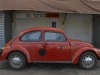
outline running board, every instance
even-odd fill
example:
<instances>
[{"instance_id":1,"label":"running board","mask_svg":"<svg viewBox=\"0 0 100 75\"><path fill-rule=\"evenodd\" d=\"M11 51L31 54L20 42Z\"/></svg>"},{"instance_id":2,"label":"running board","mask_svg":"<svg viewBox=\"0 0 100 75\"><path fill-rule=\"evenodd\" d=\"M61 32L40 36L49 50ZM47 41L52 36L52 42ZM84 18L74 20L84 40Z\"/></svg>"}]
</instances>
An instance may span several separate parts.
<instances>
[{"instance_id":1,"label":"running board","mask_svg":"<svg viewBox=\"0 0 100 75\"><path fill-rule=\"evenodd\" d=\"M30 61L33 63L73 63L70 61Z\"/></svg>"}]
</instances>

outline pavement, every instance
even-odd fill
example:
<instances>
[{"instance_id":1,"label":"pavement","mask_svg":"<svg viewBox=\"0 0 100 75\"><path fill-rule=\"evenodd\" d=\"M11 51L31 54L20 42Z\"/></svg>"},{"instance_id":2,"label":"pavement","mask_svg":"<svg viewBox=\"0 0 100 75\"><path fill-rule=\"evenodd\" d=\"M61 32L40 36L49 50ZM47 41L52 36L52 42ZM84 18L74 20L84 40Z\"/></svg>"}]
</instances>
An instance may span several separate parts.
<instances>
[{"instance_id":1,"label":"pavement","mask_svg":"<svg viewBox=\"0 0 100 75\"><path fill-rule=\"evenodd\" d=\"M11 68L10 67L7 60L3 60L5 61L0 61L0 75L100 75L100 61L98 61L98 63L96 67L92 70L85 70L81 69L78 65L66 64L46 64L40 63L36 64L32 63L30 64L26 64L25 68L21 70L14 70Z\"/></svg>"}]
</instances>

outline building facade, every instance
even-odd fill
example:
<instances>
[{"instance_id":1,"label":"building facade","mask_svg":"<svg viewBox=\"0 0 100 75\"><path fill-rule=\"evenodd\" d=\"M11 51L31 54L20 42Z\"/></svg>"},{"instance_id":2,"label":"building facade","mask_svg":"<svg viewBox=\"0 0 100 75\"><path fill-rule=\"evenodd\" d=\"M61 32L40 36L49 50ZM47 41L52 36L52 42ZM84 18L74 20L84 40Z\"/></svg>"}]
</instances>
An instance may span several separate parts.
<instances>
[{"instance_id":1,"label":"building facade","mask_svg":"<svg viewBox=\"0 0 100 75\"><path fill-rule=\"evenodd\" d=\"M21 32L22 30L30 27L41 26L46 26L53 27L53 23L55 23L55 27L58 28L60 28L64 30L66 34L69 38L73 38L86 41L90 43L92 43L92 17L93 19L92 15L75 14L69 14L59 13L55 13L59 15L56 17L51 12L51 16L44 16L48 14L49 13L44 12L24 11L16 11L14 15L15 16L14 19L13 36L15 36ZM41 15L43 16L40 16Z\"/></svg>"},{"instance_id":2,"label":"building facade","mask_svg":"<svg viewBox=\"0 0 100 75\"><path fill-rule=\"evenodd\" d=\"M94 19L93 15L87 14L79 14L71 13L73 14L65 13L56 13L46 12L30 11L23 11L19 10L21 11L0 11L0 48L12 38L13 38L18 35L21 31L27 28L29 28L39 26L46 26L51 27L60 28L64 30L68 38L76 39L85 41L91 43L91 44L95 44L95 46L98 46L94 43L98 42L97 40L92 37L96 36L94 34L94 30L96 33L97 31L95 31L96 29L94 29L94 24L96 25L94 20L92 19Z\"/></svg>"}]
</instances>

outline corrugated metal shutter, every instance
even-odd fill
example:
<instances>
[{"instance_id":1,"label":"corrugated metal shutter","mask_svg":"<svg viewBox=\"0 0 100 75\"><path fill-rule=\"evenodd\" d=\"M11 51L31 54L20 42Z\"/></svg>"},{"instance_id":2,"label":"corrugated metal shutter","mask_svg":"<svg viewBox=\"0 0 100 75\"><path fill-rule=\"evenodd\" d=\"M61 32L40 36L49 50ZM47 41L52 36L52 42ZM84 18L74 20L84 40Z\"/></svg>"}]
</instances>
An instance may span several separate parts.
<instances>
[{"instance_id":1,"label":"corrugated metal shutter","mask_svg":"<svg viewBox=\"0 0 100 75\"><path fill-rule=\"evenodd\" d=\"M91 25L92 21L92 15L87 14L89 15L83 14L67 14L67 17L65 22L66 26L65 29L64 29L68 37L69 38L73 38L71 39L75 38L74 39L82 40L87 42L92 43L92 23Z\"/></svg>"},{"instance_id":2,"label":"corrugated metal shutter","mask_svg":"<svg viewBox=\"0 0 100 75\"><path fill-rule=\"evenodd\" d=\"M2 12L0 12L0 50L5 43L4 32L4 13Z\"/></svg>"}]
</instances>

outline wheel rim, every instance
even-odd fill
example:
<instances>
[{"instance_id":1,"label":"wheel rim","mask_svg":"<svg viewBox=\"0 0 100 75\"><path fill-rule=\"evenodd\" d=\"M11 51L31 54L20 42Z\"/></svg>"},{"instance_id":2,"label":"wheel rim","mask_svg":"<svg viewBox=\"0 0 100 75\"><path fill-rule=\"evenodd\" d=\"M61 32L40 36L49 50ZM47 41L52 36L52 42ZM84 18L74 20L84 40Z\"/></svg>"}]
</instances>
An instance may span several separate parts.
<instances>
[{"instance_id":1,"label":"wheel rim","mask_svg":"<svg viewBox=\"0 0 100 75\"><path fill-rule=\"evenodd\" d=\"M95 62L94 57L90 55L88 55L84 57L83 56L82 63L85 67L89 67L88 68L93 66Z\"/></svg>"},{"instance_id":2,"label":"wheel rim","mask_svg":"<svg viewBox=\"0 0 100 75\"><path fill-rule=\"evenodd\" d=\"M16 67L21 67L23 63L23 61L21 57L17 55L16 55L12 57L11 56L10 62L12 66L18 68Z\"/></svg>"}]
</instances>

